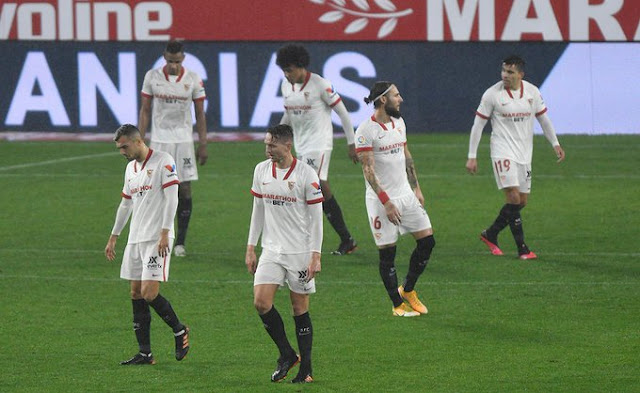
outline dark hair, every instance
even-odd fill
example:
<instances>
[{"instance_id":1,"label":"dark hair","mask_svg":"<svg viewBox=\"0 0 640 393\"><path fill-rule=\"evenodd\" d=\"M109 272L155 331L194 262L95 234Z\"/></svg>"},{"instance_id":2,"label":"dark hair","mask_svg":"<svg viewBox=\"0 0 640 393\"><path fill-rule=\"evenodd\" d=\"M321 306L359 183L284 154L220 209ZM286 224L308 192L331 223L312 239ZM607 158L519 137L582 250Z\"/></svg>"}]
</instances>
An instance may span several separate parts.
<instances>
[{"instance_id":1,"label":"dark hair","mask_svg":"<svg viewBox=\"0 0 640 393\"><path fill-rule=\"evenodd\" d=\"M519 72L524 72L525 68L525 61L520 57L516 55L510 55L503 60L503 64L510 65L514 65Z\"/></svg>"},{"instance_id":2,"label":"dark hair","mask_svg":"<svg viewBox=\"0 0 640 393\"><path fill-rule=\"evenodd\" d=\"M389 81L376 81L370 90L369 96L364 98L364 102L367 104L373 102L374 108L378 108L381 104L380 100L375 99L383 93L393 85L393 83Z\"/></svg>"},{"instance_id":3,"label":"dark hair","mask_svg":"<svg viewBox=\"0 0 640 393\"><path fill-rule=\"evenodd\" d=\"M172 40L167 43L165 50L165 52L173 54L182 53L184 53L184 44L181 42L176 40Z\"/></svg>"},{"instance_id":4,"label":"dark hair","mask_svg":"<svg viewBox=\"0 0 640 393\"><path fill-rule=\"evenodd\" d=\"M298 67L303 68L307 68L310 63L310 56L307 50L303 46L294 44L288 44L288 45L281 47L277 52L276 64L281 68L284 68L292 65Z\"/></svg>"},{"instance_id":5,"label":"dark hair","mask_svg":"<svg viewBox=\"0 0 640 393\"><path fill-rule=\"evenodd\" d=\"M274 142L285 143L293 141L293 130L290 125L284 124L281 124L268 128L266 132L271 134Z\"/></svg>"},{"instance_id":6,"label":"dark hair","mask_svg":"<svg viewBox=\"0 0 640 393\"><path fill-rule=\"evenodd\" d=\"M117 142L121 138L119 137L125 136L132 140L137 139L141 137L141 133L137 127L131 124L122 124L116 131L113 140Z\"/></svg>"}]
</instances>

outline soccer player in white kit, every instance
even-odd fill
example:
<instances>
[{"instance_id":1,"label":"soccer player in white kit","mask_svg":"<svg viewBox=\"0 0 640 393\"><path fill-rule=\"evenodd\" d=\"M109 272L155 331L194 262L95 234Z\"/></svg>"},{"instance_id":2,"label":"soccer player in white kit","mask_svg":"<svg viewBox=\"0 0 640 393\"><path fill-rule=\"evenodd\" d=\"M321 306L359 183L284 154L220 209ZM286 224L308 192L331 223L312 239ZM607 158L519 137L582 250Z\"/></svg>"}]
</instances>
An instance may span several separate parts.
<instances>
[{"instance_id":1,"label":"soccer player in white kit","mask_svg":"<svg viewBox=\"0 0 640 393\"><path fill-rule=\"evenodd\" d=\"M150 125L151 137L150 147L156 150L166 151L174 157L177 165L177 173L181 180L179 187L178 216L178 227L176 244L173 251L175 256L186 256L185 242L192 209L191 181L198 180L197 160L200 165L205 165L208 157L206 121L204 108L205 92L203 81L198 74L185 68L182 64L185 56L183 43L176 41L170 41L165 48L164 55L166 62L164 67L148 71L145 76L141 93L141 106L138 125L143 137ZM199 139L197 153L194 149L191 108L192 104L195 110L196 128Z\"/></svg>"},{"instance_id":2,"label":"soccer player in white kit","mask_svg":"<svg viewBox=\"0 0 640 393\"><path fill-rule=\"evenodd\" d=\"M510 56L503 60L501 74L502 80L486 90L481 99L471 131L466 169L472 174L477 173L477 150L486 122L491 119L492 130L490 144L490 152L493 170L498 189L504 190L506 201L492 225L481 233L480 238L489 248L493 255L504 255L498 244L498 236L501 230L509 225L517 247L519 258L525 260L538 258L536 254L529 249L525 242L520 211L525 207L531 188L532 170L531 166L533 146L533 121L535 117L541 125L544 135L553 147L559 162L564 160L565 154L557 139L555 130L547 114L547 108L537 87L523 79L525 62L519 56Z\"/></svg>"},{"instance_id":3,"label":"soccer player in white kit","mask_svg":"<svg viewBox=\"0 0 640 393\"><path fill-rule=\"evenodd\" d=\"M254 275L254 304L268 333L278 348L280 353L276 368L271 377L273 383L283 380L290 369L300 362L299 372L292 383L308 383L313 381L311 363L313 329L309 313L309 294L315 292L315 276L321 269L321 250L323 234L323 223L321 203L324 199L319 180L313 168L292 156L293 132L290 126L281 124L267 130L265 140L267 159L255 167L251 192L254 196L253 208L246 252L245 262L249 272ZM282 318L273 304L276 291L287 282L289 287L300 357L294 350L287 339ZM256 263L255 247L261 235L262 250L260 258Z\"/></svg>"},{"instance_id":4,"label":"soccer player in white kit","mask_svg":"<svg viewBox=\"0 0 640 393\"><path fill-rule=\"evenodd\" d=\"M424 271L431 255L435 242L430 220L424 208L424 199L418 180L413 158L407 145L406 126L400 112L400 106L403 100L396 86L392 82L380 81L374 84L368 97L364 98L366 104L373 103L375 110L371 118L361 123L355 134L357 152L362 166L366 187L366 205L370 226L374 240L379 250L379 272L384 285L393 304L392 311L393 316L410 317L425 314L429 311L420 300L414 288L418 279ZM416 241L416 246L411 255L408 272L403 283L399 288L395 267L396 245L398 234L410 233Z\"/></svg>"},{"instance_id":5,"label":"soccer player in white kit","mask_svg":"<svg viewBox=\"0 0 640 393\"><path fill-rule=\"evenodd\" d=\"M331 190L328 178L333 141L333 126L331 118L331 110L335 111L340 118L349 148L349 155L353 163L357 162L354 141L354 133L349 114L340 96L328 80L307 70L310 62L309 52L303 46L291 44L278 49L276 63L283 71L285 76L281 86L285 109L281 124L289 124L294 130L294 145L297 159L313 167L319 176L324 196L323 210L328 220L340 238L340 244L333 254L338 255L346 255L356 250L357 245L346 226L341 209Z\"/></svg>"},{"instance_id":6,"label":"soccer player in white kit","mask_svg":"<svg viewBox=\"0 0 640 393\"><path fill-rule=\"evenodd\" d=\"M123 365L155 364L151 349L150 338L151 306L174 333L175 343L175 357L179 361L185 357L189 349L189 328L181 323L168 300L159 293L160 282L168 281L171 256L171 248L174 237L174 220L178 199L178 177L174 160L168 153L153 150L146 146L138 129L130 124L124 124L116 130L114 141L120 153L130 160L126 168L121 202L118 208L114 225L105 249L105 255L109 261L114 260L117 239L130 217L131 221L127 246L124 251L120 277L130 281L133 312L134 331L139 345L139 352L130 359L119 363Z\"/></svg>"}]
</instances>

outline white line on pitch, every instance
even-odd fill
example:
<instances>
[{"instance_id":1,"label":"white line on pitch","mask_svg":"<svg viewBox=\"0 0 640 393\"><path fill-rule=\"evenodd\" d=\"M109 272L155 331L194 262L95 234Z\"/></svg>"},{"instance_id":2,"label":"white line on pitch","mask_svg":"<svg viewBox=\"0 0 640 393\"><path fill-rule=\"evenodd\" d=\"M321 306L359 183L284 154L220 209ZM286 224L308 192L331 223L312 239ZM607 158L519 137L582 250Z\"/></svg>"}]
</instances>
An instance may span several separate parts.
<instances>
[{"instance_id":1,"label":"white line on pitch","mask_svg":"<svg viewBox=\"0 0 640 393\"><path fill-rule=\"evenodd\" d=\"M59 163L80 160L93 158L97 158L117 154L116 152L110 152L108 153L102 153L71 157L55 159L51 160L44 161L34 162L23 164L13 165L0 167L0 171L12 170L26 168Z\"/></svg>"}]
</instances>

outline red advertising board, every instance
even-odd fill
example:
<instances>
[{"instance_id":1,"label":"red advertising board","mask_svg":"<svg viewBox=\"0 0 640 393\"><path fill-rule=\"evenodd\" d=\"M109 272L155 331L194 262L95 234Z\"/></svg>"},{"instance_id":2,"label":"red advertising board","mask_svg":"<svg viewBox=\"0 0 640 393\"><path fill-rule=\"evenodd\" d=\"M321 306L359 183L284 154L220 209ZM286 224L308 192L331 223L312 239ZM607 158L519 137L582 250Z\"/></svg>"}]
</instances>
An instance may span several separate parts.
<instances>
[{"instance_id":1,"label":"red advertising board","mask_svg":"<svg viewBox=\"0 0 640 393\"><path fill-rule=\"evenodd\" d=\"M196 41L419 41L640 41L640 0L336 0L197 0L129 1L43 0L38 1L6 0L0 6L0 40L157 41L163 41L173 38Z\"/></svg>"}]
</instances>

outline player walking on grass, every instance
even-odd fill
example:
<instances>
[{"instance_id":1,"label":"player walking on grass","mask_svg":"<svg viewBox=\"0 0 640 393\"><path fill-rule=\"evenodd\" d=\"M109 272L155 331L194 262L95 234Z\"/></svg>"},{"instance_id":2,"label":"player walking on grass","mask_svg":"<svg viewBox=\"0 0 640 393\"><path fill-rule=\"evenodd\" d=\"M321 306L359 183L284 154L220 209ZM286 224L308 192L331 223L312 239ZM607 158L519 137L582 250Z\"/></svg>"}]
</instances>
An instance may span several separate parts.
<instances>
[{"instance_id":1,"label":"player walking on grass","mask_svg":"<svg viewBox=\"0 0 640 393\"><path fill-rule=\"evenodd\" d=\"M498 235L508 224L512 233L518 250L519 258L524 260L537 258L536 254L529 249L525 242L522 221L520 212L526 205L531 188L532 170L531 166L533 146L533 118L537 119L547 139L553 147L559 162L564 161L565 153L559 143L553 126L547 114L547 108L537 87L523 79L525 62L520 57L510 56L503 60L501 74L502 80L485 91L480 102L471 131L466 169L472 174L477 173L477 149L486 123L490 118L492 129L490 147L490 152L494 174L498 189L503 190L506 200L493 224L481 233L480 238L489 248L493 255L504 255L498 244Z\"/></svg>"},{"instance_id":2,"label":"player walking on grass","mask_svg":"<svg viewBox=\"0 0 640 393\"><path fill-rule=\"evenodd\" d=\"M428 313L427 309L419 299L414 288L418 279L425 269L435 243L430 220L424 208L424 198L419 185L413 158L407 145L406 126L400 112L400 106L403 100L396 86L392 82L380 81L374 84L364 102L374 104L374 114L360 125L355 133L356 149L366 182L366 206L372 233L379 250L379 270L384 285L393 304L392 312L394 316L410 317ZM396 245L399 234L411 233L416 241L416 246L410 258L409 269L403 284L399 287L395 267Z\"/></svg>"},{"instance_id":3,"label":"player walking on grass","mask_svg":"<svg viewBox=\"0 0 640 393\"><path fill-rule=\"evenodd\" d=\"M354 141L354 133L349 114L341 98L329 81L307 70L310 63L309 53L303 46L290 44L278 49L276 63L283 70L285 77L281 86L285 110L281 123L290 125L293 129L295 151L299 160L313 167L319 177L325 200L322 205L324 213L341 240L340 244L333 254L338 255L351 254L358 246L346 226L340 206L332 193L328 179L330 161L333 144L333 128L330 111L335 111L340 118L349 148L349 156L353 162L357 163Z\"/></svg>"},{"instance_id":4,"label":"player walking on grass","mask_svg":"<svg viewBox=\"0 0 640 393\"><path fill-rule=\"evenodd\" d=\"M176 160L178 176L181 180L178 191L178 227L176 244L173 251L175 256L186 256L185 241L192 211L192 202L191 181L199 180L196 161L201 165L205 164L208 158L207 147L207 133L204 109L205 89L200 76L181 65L185 57L183 43L176 41L169 41L164 52L166 63L164 67L148 71L145 76L141 94L141 106L138 125L143 137L151 124L151 140L150 147L155 150L168 152ZM191 111L192 102L195 110L196 125L199 141L197 152L194 151L192 118Z\"/></svg>"},{"instance_id":5,"label":"player walking on grass","mask_svg":"<svg viewBox=\"0 0 640 393\"><path fill-rule=\"evenodd\" d=\"M120 153L130 160L126 168L121 202L118 208L113 228L105 249L105 255L109 261L114 260L117 239L130 217L131 221L127 246L124 251L120 277L130 281L133 312L134 331L139 345L139 353L120 364L124 365L155 364L151 349L150 338L151 306L162 319L173 331L175 339L175 357L179 361L185 357L189 349L189 328L180 322L171 305L159 292L160 282L168 281L171 256L171 248L174 238L174 219L178 202L178 179L175 162L168 153L154 150L146 146L138 129L134 125L124 124L116 130L114 141Z\"/></svg>"},{"instance_id":6,"label":"player walking on grass","mask_svg":"<svg viewBox=\"0 0 640 393\"><path fill-rule=\"evenodd\" d=\"M290 126L282 124L268 129L264 142L268 159L260 163L255 167L251 192L254 196L253 207L245 260L248 271L254 275L254 304L268 333L278 348L280 354L276 368L271 377L273 383L283 380L290 369L300 362L299 372L292 383L308 383L313 381L311 359L313 330L309 312L309 294L315 293L315 276L321 269L321 250L323 234L323 222L321 204L324 198L314 169L292 156L293 132ZM294 350L287 339L282 318L273 304L276 291L286 282L289 286L300 356ZM260 258L256 263L255 247L261 235L262 250Z\"/></svg>"}]
</instances>

